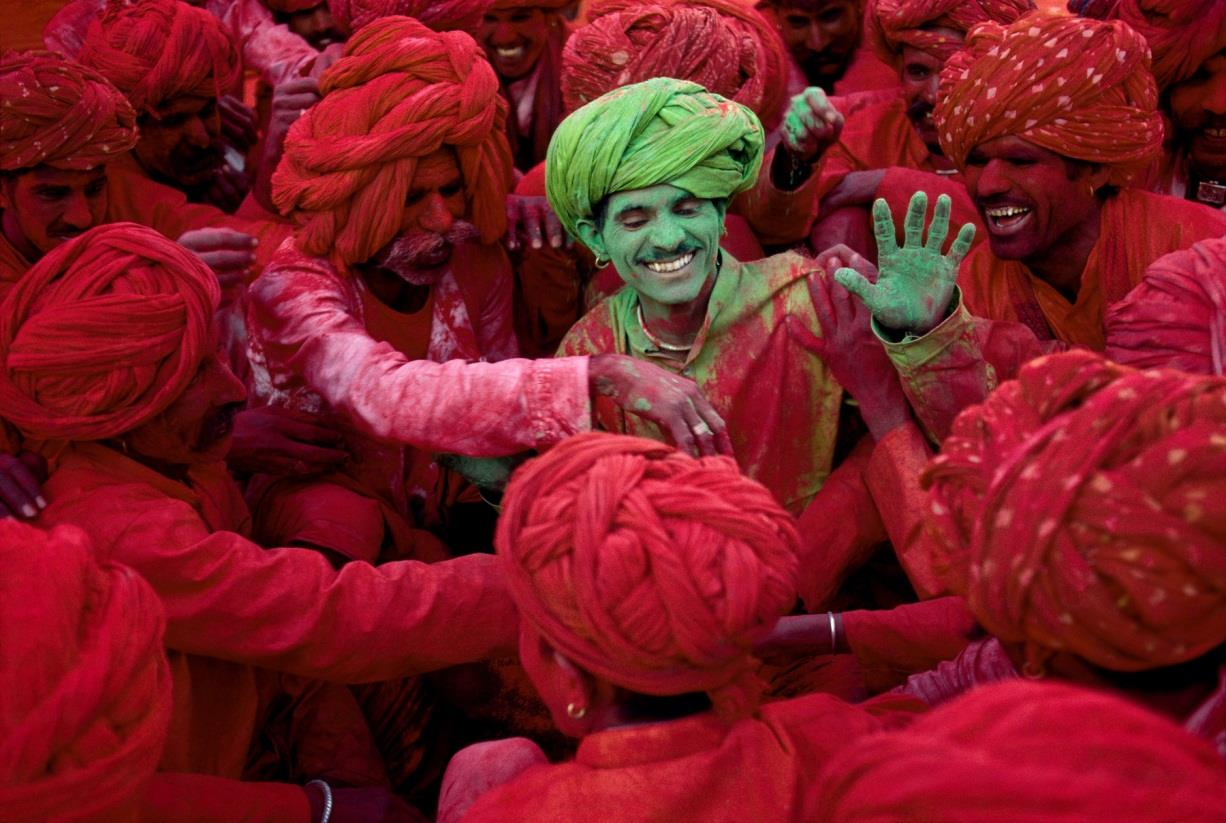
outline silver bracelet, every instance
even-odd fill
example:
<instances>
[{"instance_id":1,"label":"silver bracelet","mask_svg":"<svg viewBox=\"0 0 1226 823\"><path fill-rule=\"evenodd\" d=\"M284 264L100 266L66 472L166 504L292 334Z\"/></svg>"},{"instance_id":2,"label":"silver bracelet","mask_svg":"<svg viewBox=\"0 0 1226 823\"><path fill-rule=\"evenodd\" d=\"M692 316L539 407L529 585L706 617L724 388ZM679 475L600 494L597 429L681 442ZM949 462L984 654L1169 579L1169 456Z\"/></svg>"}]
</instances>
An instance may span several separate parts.
<instances>
[{"instance_id":1,"label":"silver bracelet","mask_svg":"<svg viewBox=\"0 0 1226 823\"><path fill-rule=\"evenodd\" d=\"M828 611L828 615L831 638L831 654L833 655L837 653L837 630L835 618L832 611Z\"/></svg>"},{"instance_id":2,"label":"silver bracelet","mask_svg":"<svg viewBox=\"0 0 1226 823\"><path fill-rule=\"evenodd\" d=\"M329 821L333 806L333 799L331 787L323 779L314 779L305 784L307 786L317 785L321 787L323 792L324 800L322 815L318 823L329 823Z\"/></svg>"}]
</instances>

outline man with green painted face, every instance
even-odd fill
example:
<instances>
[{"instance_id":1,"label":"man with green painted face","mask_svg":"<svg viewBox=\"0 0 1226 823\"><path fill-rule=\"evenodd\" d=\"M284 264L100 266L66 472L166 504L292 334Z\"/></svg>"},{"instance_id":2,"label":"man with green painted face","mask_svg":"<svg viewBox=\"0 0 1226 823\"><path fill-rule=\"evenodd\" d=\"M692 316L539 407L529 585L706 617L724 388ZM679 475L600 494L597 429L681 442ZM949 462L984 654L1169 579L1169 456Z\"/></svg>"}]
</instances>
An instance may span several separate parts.
<instances>
[{"instance_id":1,"label":"man with green painted face","mask_svg":"<svg viewBox=\"0 0 1226 823\"><path fill-rule=\"evenodd\" d=\"M744 264L718 248L728 199L754 184L761 163L764 132L755 114L688 81L658 78L610 91L563 120L548 149L546 179L549 202L566 228L603 260L611 261L627 285L586 314L563 340L559 355L626 353L695 379L726 422L741 469L765 485L793 514L803 510L830 472L843 391L817 349L799 341L820 328L809 284L825 284L828 276L811 260L791 252ZM662 432L611 407L597 408L598 420L605 429L663 440Z\"/></svg>"}]
</instances>

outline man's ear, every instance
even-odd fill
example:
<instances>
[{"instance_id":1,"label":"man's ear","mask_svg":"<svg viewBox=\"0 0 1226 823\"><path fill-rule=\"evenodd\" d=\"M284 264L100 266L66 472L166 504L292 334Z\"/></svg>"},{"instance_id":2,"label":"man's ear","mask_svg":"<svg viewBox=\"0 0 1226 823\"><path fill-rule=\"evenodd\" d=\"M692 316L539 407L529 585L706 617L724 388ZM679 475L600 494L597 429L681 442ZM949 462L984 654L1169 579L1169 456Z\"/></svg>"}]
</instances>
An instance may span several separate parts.
<instances>
[{"instance_id":1,"label":"man's ear","mask_svg":"<svg viewBox=\"0 0 1226 823\"><path fill-rule=\"evenodd\" d=\"M577 221L576 228L578 239L598 258L608 259L607 250L601 233L594 220L586 217Z\"/></svg>"},{"instance_id":2,"label":"man's ear","mask_svg":"<svg viewBox=\"0 0 1226 823\"><path fill-rule=\"evenodd\" d=\"M1105 164L1093 163L1089 163L1084 166L1085 171L1084 177L1096 192L1106 185L1111 175L1111 168Z\"/></svg>"},{"instance_id":3,"label":"man's ear","mask_svg":"<svg viewBox=\"0 0 1226 823\"><path fill-rule=\"evenodd\" d=\"M711 201L719 214L721 222L726 218L727 211L729 202L727 198L716 198Z\"/></svg>"}]
</instances>

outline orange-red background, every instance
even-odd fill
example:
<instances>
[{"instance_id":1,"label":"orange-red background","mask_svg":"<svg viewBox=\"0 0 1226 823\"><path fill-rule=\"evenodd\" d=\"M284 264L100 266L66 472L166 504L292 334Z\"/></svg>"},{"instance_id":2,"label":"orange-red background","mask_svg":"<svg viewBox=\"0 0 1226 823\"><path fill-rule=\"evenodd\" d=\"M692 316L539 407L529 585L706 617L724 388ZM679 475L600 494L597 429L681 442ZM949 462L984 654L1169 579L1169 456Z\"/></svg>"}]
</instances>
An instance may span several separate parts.
<instances>
[{"instance_id":1,"label":"orange-red background","mask_svg":"<svg viewBox=\"0 0 1226 823\"><path fill-rule=\"evenodd\" d=\"M5 19L4 30L0 35L0 45L4 48L32 48L41 46L41 33L45 24L56 11L65 4L65 0L7 0L3 3ZM1041 8L1064 9L1065 0L1035 0Z\"/></svg>"}]
</instances>

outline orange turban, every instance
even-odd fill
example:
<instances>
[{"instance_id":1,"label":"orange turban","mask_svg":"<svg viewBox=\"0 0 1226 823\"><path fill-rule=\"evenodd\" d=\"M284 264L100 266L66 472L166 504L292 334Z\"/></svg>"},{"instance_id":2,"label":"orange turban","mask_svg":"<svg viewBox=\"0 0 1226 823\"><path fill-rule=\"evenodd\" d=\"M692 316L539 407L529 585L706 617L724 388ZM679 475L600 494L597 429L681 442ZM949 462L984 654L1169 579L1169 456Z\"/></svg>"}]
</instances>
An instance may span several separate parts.
<instances>
[{"instance_id":1,"label":"orange turban","mask_svg":"<svg viewBox=\"0 0 1226 823\"><path fill-rule=\"evenodd\" d=\"M874 47L886 62L898 64L904 45L927 52L944 62L963 46L963 42L929 30L934 27L945 27L965 33L977 24L990 21L1006 25L1036 8L1034 0L870 0L867 11L868 33Z\"/></svg>"},{"instance_id":2,"label":"orange turban","mask_svg":"<svg viewBox=\"0 0 1226 823\"><path fill-rule=\"evenodd\" d=\"M1148 268L1142 281L1129 295L1109 309L1106 316L1107 356L1116 361L1139 368L1170 367L1197 374L1226 375L1226 238L1215 238L1198 243L1189 248L1162 257Z\"/></svg>"},{"instance_id":3,"label":"orange turban","mask_svg":"<svg viewBox=\"0 0 1226 823\"><path fill-rule=\"evenodd\" d=\"M927 528L939 547L935 560L987 630L1006 641L1025 643L1031 664L1039 666L1053 650L1068 651L1109 670L1134 671L1191 660L1226 641L1226 378L1199 377L1172 370L1136 371L1082 350L1035 360L1023 367L1018 380L1002 384L983 404L964 411L922 479L931 492Z\"/></svg>"},{"instance_id":4,"label":"orange turban","mask_svg":"<svg viewBox=\"0 0 1226 823\"><path fill-rule=\"evenodd\" d=\"M558 650L583 669L631 691L659 696L705 691L724 717L742 716L756 706L758 684L751 649L795 603L797 534L793 522L764 487L740 475L733 461L726 458L692 459L657 441L594 432L573 437L520 469L509 483L496 536L497 551L504 561L511 591L523 617Z\"/></svg>"},{"instance_id":5,"label":"orange turban","mask_svg":"<svg viewBox=\"0 0 1226 823\"><path fill-rule=\"evenodd\" d=\"M812 790L822 806L814 819L826 823L979 823L990 820L1095 823L1161 823L1174 820L1204 823L1226 819L1226 766L1211 746L1166 719L1122 698L1062 684L1019 680L982 687L923 716L907 729L862 736L825 765Z\"/></svg>"},{"instance_id":6,"label":"orange turban","mask_svg":"<svg viewBox=\"0 0 1226 823\"><path fill-rule=\"evenodd\" d=\"M694 82L715 93L751 108L769 131L779 123L786 101L787 51L775 27L745 0L658 0L644 4L626 0L606 0L593 6L588 13L588 24L576 30L567 42L563 54L562 92L566 108L571 111L618 87L657 77L670 77Z\"/></svg>"},{"instance_id":7,"label":"orange turban","mask_svg":"<svg viewBox=\"0 0 1226 823\"><path fill-rule=\"evenodd\" d=\"M1112 0L1106 4L1073 0L1068 7L1088 17L1125 22L1147 40L1152 53L1153 73L1160 89L1190 78L1203 62L1226 47L1226 4L1218 0Z\"/></svg>"},{"instance_id":8,"label":"orange turban","mask_svg":"<svg viewBox=\"0 0 1226 823\"><path fill-rule=\"evenodd\" d=\"M8 52L0 56L0 97L3 115L0 119L0 171L8 172L32 168L41 164L64 170L92 169L131 149L137 140L134 111L122 94L97 72L49 52L32 51L28 52Z\"/></svg>"},{"instance_id":9,"label":"orange turban","mask_svg":"<svg viewBox=\"0 0 1226 823\"><path fill-rule=\"evenodd\" d=\"M352 33L378 18L393 16L405 16L414 18L429 28L439 32L456 30L474 34L490 4L490 0L368 0L328 0L328 5L334 20L343 31Z\"/></svg>"},{"instance_id":10,"label":"orange turban","mask_svg":"<svg viewBox=\"0 0 1226 823\"><path fill-rule=\"evenodd\" d=\"M172 707L171 680L162 644L164 622L160 601L145 580L124 566L96 563L87 534L73 527L61 526L48 533L10 519L0 520L0 804L5 820L66 821L133 819L162 754Z\"/></svg>"},{"instance_id":11,"label":"orange turban","mask_svg":"<svg viewBox=\"0 0 1226 823\"><path fill-rule=\"evenodd\" d=\"M343 57L325 72L320 83L324 97L289 129L282 160L273 177L273 199L279 209L299 221L298 244L308 255L331 255L347 264L364 262L386 245L399 232L403 205L419 159L447 145L455 148L461 166L470 214L484 243L494 242L506 231L505 200L512 181L512 163L504 126L508 106L498 92L498 80L480 48L469 35L459 32L436 33L408 17L388 17L365 27L347 42Z\"/></svg>"},{"instance_id":12,"label":"orange turban","mask_svg":"<svg viewBox=\"0 0 1226 823\"><path fill-rule=\"evenodd\" d=\"M199 258L149 228L131 223L102 224L54 249L29 269L0 306L0 404L5 418L32 439L100 440L125 433L156 416L180 396L195 377L202 359L216 344L211 333L212 318L220 297L216 276Z\"/></svg>"},{"instance_id":13,"label":"orange turban","mask_svg":"<svg viewBox=\"0 0 1226 823\"><path fill-rule=\"evenodd\" d=\"M1068 158L1112 167L1109 183L1122 186L1160 150L1163 134L1162 117L1156 110L1157 95L1145 42L1125 24L1100 22L1067 16L1034 14L1023 17L1006 28L993 23L980 24L969 32L965 49L950 57L941 75L939 98L933 114L944 154L963 170L969 153L978 145L1003 136L1015 136Z\"/></svg>"},{"instance_id":14,"label":"orange turban","mask_svg":"<svg viewBox=\"0 0 1226 823\"><path fill-rule=\"evenodd\" d=\"M239 56L231 37L220 22L207 11L176 0L141 0L131 7L112 0L105 13L91 24L78 60L100 72L124 93L138 113L156 114L157 107L181 96L217 97L233 86L239 77Z\"/></svg>"}]
</instances>

